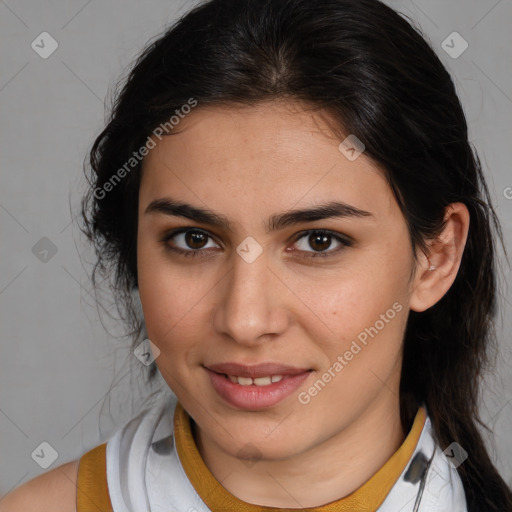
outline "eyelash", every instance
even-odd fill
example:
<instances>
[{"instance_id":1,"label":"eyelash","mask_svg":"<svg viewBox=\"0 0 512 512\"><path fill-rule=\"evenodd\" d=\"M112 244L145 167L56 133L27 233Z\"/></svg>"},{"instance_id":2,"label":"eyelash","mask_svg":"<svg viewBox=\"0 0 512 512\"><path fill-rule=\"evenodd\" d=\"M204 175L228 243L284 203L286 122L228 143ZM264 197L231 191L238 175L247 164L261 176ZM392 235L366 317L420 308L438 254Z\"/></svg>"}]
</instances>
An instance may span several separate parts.
<instances>
[{"instance_id":1,"label":"eyelash","mask_svg":"<svg viewBox=\"0 0 512 512\"><path fill-rule=\"evenodd\" d=\"M209 239L214 238L204 230L197 228L180 228L165 234L161 240L166 250L187 257L194 257L198 256L203 257L208 257L210 251L201 249L192 250L186 250L168 245L168 242L178 234L186 233L191 231L201 233L208 237ZM319 229L314 229L300 232L293 243L297 243L301 239L309 235L314 234L329 235L342 245L335 250L320 252L313 252L306 256L298 256L305 259L320 257L328 257L336 255L345 247L349 247L352 245L351 241L346 238L327 230ZM302 252L310 253L310 251L304 251Z\"/></svg>"}]
</instances>

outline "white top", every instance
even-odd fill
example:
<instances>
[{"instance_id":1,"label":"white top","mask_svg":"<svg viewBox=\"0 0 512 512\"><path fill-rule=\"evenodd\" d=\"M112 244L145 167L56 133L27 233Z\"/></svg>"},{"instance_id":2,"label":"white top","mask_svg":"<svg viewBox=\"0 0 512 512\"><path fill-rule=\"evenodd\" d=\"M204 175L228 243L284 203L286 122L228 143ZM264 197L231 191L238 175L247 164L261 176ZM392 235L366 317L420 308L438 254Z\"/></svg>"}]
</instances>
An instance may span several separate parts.
<instances>
[{"instance_id":1,"label":"white top","mask_svg":"<svg viewBox=\"0 0 512 512\"><path fill-rule=\"evenodd\" d=\"M163 402L147 408L115 433L107 443L106 454L107 480L110 497L114 512L211 512L192 486L180 462L176 449L173 428L174 411L176 404L176 398L167 399ZM462 483L456 469L440 449L434 439L431 421L427 415L418 443L406 467L380 507L377 512L468 512Z\"/></svg>"}]
</instances>

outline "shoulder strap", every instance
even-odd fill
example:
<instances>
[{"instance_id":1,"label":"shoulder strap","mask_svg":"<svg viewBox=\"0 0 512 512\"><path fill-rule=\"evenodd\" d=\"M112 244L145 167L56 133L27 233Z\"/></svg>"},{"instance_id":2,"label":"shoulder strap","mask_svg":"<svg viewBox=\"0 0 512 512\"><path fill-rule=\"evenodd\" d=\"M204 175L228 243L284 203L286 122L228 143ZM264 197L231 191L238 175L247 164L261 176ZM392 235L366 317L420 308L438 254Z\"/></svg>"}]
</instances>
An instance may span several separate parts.
<instances>
[{"instance_id":1,"label":"shoulder strap","mask_svg":"<svg viewBox=\"0 0 512 512\"><path fill-rule=\"evenodd\" d=\"M77 483L77 512L113 512L108 489L106 470L106 442L94 448L85 454L80 458Z\"/></svg>"}]
</instances>

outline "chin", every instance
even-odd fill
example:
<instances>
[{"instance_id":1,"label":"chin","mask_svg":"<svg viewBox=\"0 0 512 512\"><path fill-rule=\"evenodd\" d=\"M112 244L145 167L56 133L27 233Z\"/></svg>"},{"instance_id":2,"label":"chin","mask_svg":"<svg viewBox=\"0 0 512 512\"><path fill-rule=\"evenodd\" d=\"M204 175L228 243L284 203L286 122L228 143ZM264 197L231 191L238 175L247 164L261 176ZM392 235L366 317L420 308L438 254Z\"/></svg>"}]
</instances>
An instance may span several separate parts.
<instances>
[{"instance_id":1,"label":"chin","mask_svg":"<svg viewBox=\"0 0 512 512\"><path fill-rule=\"evenodd\" d=\"M288 438L288 441L284 444L282 439L271 440L268 436L264 435L260 436L256 435L253 436L247 435L242 439L238 439L226 447L230 454L248 465L252 465L259 461L273 461L284 460L294 456L304 450L304 443L301 447L292 439Z\"/></svg>"}]
</instances>

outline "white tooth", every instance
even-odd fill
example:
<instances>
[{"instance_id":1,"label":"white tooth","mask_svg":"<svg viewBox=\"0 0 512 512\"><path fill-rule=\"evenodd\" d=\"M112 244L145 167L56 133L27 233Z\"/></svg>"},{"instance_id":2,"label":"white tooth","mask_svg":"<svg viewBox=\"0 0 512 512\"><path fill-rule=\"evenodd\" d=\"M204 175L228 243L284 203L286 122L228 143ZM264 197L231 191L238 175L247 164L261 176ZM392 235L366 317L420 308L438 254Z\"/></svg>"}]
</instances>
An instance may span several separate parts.
<instances>
[{"instance_id":1,"label":"white tooth","mask_svg":"<svg viewBox=\"0 0 512 512\"><path fill-rule=\"evenodd\" d=\"M260 386L266 386L271 384L271 377L261 377L257 378L254 378L253 380L255 385Z\"/></svg>"},{"instance_id":2,"label":"white tooth","mask_svg":"<svg viewBox=\"0 0 512 512\"><path fill-rule=\"evenodd\" d=\"M238 378L236 376L228 375L229 380L234 383L238 383Z\"/></svg>"},{"instance_id":3,"label":"white tooth","mask_svg":"<svg viewBox=\"0 0 512 512\"><path fill-rule=\"evenodd\" d=\"M281 375L275 375L271 377L271 382L273 383L278 382L283 379L283 376Z\"/></svg>"},{"instance_id":4,"label":"white tooth","mask_svg":"<svg viewBox=\"0 0 512 512\"><path fill-rule=\"evenodd\" d=\"M248 386L253 384L253 380L252 378L240 377L239 375L238 380L238 384L245 386Z\"/></svg>"}]
</instances>

